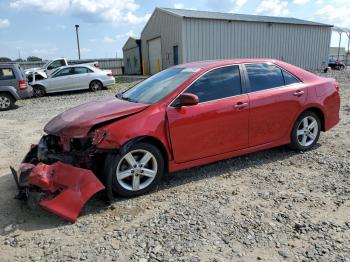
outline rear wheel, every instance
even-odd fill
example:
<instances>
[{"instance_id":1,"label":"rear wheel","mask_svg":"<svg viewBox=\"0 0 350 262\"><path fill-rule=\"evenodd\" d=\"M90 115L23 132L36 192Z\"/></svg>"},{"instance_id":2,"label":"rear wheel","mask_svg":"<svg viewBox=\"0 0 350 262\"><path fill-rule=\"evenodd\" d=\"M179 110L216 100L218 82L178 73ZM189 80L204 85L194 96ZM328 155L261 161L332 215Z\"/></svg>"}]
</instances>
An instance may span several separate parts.
<instances>
[{"instance_id":1,"label":"rear wheel","mask_svg":"<svg viewBox=\"0 0 350 262\"><path fill-rule=\"evenodd\" d=\"M295 123L292 132L291 139L292 141L291 146L296 149L305 151L311 149L317 142L319 138L321 129L321 123L319 118L317 114L312 112L308 111L303 113L302 113L298 119Z\"/></svg>"},{"instance_id":2,"label":"rear wheel","mask_svg":"<svg viewBox=\"0 0 350 262\"><path fill-rule=\"evenodd\" d=\"M110 183L107 187L110 186L113 191L119 195L126 197L133 197L150 192L158 183L160 181L164 171L164 160L162 155L158 148L150 144L144 143L138 143L131 146L124 154L112 156L106 163L106 167L105 171L110 178L106 180Z\"/></svg>"},{"instance_id":3,"label":"rear wheel","mask_svg":"<svg viewBox=\"0 0 350 262\"><path fill-rule=\"evenodd\" d=\"M4 111L13 108L13 107L15 103L15 99L9 94L4 93L0 93L0 111Z\"/></svg>"},{"instance_id":4,"label":"rear wheel","mask_svg":"<svg viewBox=\"0 0 350 262\"><path fill-rule=\"evenodd\" d=\"M90 90L94 92L100 90L102 90L103 86L103 85L100 81L96 80L94 80L90 83L89 88Z\"/></svg>"}]
</instances>

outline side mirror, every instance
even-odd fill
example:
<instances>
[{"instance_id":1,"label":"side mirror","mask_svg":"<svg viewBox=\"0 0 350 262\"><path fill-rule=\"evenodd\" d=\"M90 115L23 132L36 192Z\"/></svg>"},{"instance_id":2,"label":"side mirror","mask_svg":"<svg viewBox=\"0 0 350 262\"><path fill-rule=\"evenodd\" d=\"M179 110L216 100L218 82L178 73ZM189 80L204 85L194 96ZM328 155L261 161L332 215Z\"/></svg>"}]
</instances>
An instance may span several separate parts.
<instances>
[{"instance_id":1,"label":"side mirror","mask_svg":"<svg viewBox=\"0 0 350 262\"><path fill-rule=\"evenodd\" d=\"M178 98L178 100L177 107L188 106L197 105L199 103L199 99L197 95L190 93L182 93Z\"/></svg>"}]
</instances>

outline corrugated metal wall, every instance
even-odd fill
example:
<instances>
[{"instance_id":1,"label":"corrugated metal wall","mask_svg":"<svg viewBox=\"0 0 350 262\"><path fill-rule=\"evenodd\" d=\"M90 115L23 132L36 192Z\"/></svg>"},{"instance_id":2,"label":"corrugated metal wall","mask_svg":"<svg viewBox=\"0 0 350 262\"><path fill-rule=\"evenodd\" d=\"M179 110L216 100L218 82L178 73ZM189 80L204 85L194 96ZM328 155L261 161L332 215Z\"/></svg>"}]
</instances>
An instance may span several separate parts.
<instances>
[{"instance_id":1,"label":"corrugated metal wall","mask_svg":"<svg viewBox=\"0 0 350 262\"><path fill-rule=\"evenodd\" d=\"M123 48L124 71L124 74L128 74L132 75L135 74L141 74L141 64L140 51L135 39L131 38L129 38Z\"/></svg>"},{"instance_id":2,"label":"corrugated metal wall","mask_svg":"<svg viewBox=\"0 0 350 262\"><path fill-rule=\"evenodd\" d=\"M237 58L275 58L308 69L319 69L325 67L328 59L331 31L330 27L283 24L228 21L185 18L184 23L185 47L186 57L185 62L214 59Z\"/></svg>"},{"instance_id":3,"label":"corrugated metal wall","mask_svg":"<svg viewBox=\"0 0 350 262\"><path fill-rule=\"evenodd\" d=\"M182 56L182 18L174 16L158 10L156 10L146 25L144 29L141 34L142 48L142 56L145 74L149 73L148 45L148 41L161 36L162 64L162 69L168 68L173 65L173 46L178 44L179 52L179 63L183 63Z\"/></svg>"}]
</instances>

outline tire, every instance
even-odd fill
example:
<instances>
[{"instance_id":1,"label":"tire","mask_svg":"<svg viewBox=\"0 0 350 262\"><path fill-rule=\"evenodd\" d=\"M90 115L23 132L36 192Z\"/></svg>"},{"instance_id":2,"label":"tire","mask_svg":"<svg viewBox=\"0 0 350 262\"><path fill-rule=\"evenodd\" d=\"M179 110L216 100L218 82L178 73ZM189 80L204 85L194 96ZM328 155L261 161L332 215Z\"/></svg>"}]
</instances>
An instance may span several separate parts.
<instances>
[{"instance_id":1,"label":"tire","mask_svg":"<svg viewBox=\"0 0 350 262\"><path fill-rule=\"evenodd\" d=\"M321 129L321 122L317 114L310 111L305 111L307 112L302 113L296 121L293 127L291 137L291 142L290 146L294 149L301 151L306 151L311 149L317 142L319 138Z\"/></svg>"},{"instance_id":2,"label":"tire","mask_svg":"<svg viewBox=\"0 0 350 262\"><path fill-rule=\"evenodd\" d=\"M164 171L164 159L158 148L151 144L139 142L131 146L121 155L109 155L106 161L104 172L107 194L111 200L112 192L123 197L135 197L149 192L153 190L162 178ZM144 162L145 166L140 163L142 159L149 159ZM131 165L132 162L134 166Z\"/></svg>"},{"instance_id":3,"label":"tire","mask_svg":"<svg viewBox=\"0 0 350 262\"><path fill-rule=\"evenodd\" d=\"M0 93L0 111L4 111L9 110L13 108L15 103L15 99L9 94L5 93Z\"/></svg>"},{"instance_id":4,"label":"tire","mask_svg":"<svg viewBox=\"0 0 350 262\"><path fill-rule=\"evenodd\" d=\"M103 85L100 81L96 80L94 80L90 83L89 87L90 91L94 92L100 90L102 90L103 86Z\"/></svg>"},{"instance_id":5,"label":"tire","mask_svg":"<svg viewBox=\"0 0 350 262\"><path fill-rule=\"evenodd\" d=\"M33 96L36 97L42 97L46 95L46 91L44 87L39 85L35 85L34 87L33 85Z\"/></svg>"}]
</instances>

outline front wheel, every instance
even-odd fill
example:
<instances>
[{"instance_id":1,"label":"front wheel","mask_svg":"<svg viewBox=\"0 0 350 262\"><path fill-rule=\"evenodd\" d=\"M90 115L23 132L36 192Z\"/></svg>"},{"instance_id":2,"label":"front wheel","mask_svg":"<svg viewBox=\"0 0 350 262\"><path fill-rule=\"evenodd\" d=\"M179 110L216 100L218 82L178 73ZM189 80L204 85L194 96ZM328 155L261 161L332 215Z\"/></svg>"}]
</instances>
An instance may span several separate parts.
<instances>
[{"instance_id":1,"label":"front wheel","mask_svg":"<svg viewBox=\"0 0 350 262\"><path fill-rule=\"evenodd\" d=\"M138 143L131 146L124 154L112 156L106 162L106 167L105 171L110 178L107 187L111 187L113 192L124 197L133 197L147 193L154 189L154 188L158 183L160 181L164 171L164 159L159 149L151 144L145 143Z\"/></svg>"},{"instance_id":2,"label":"front wheel","mask_svg":"<svg viewBox=\"0 0 350 262\"><path fill-rule=\"evenodd\" d=\"M36 97L41 97L45 96L46 93L45 88L39 85L35 85L34 87L33 85L33 96Z\"/></svg>"},{"instance_id":3,"label":"front wheel","mask_svg":"<svg viewBox=\"0 0 350 262\"><path fill-rule=\"evenodd\" d=\"M312 112L308 111L303 113L302 113L295 123L292 131L291 138L292 142L291 147L295 149L305 151L311 149L317 142L319 138L321 129L321 123L319 118L317 114Z\"/></svg>"}]
</instances>

